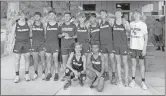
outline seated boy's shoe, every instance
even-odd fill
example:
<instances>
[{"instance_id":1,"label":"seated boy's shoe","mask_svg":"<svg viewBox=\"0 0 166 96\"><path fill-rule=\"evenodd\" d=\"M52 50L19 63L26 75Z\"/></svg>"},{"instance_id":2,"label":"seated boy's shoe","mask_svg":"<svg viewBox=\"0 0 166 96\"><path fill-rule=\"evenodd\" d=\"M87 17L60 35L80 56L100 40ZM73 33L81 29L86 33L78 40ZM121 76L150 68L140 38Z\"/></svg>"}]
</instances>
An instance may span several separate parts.
<instances>
[{"instance_id":1,"label":"seated boy's shoe","mask_svg":"<svg viewBox=\"0 0 166 96\"><path fill-rule=\"evenodd\" d=\"M82 80L79 80L79 83L82 87L84 85Z\"/></svg>"},{"instance_id":2,"label":"seated boy's shoe","mask_svg":"<svg viewBox=\"0 0 166 96\"><path fill-rule=\"evenodd\" d=\"M94 84L90 85L91 90L93 88L94 88L96 87L92 85Z\"/></svg>"},{"instance_id":3,"label":"seated boy's shoe","mask_svg":"<svg viewBox=\"0 0 166 96\"><path fill-rule=\"evenodd\" d=\"M29 74L26 74L25 76L25 80L28 81L30 81L31 80Z\"/></svg>"},{"instance_id":4,"label":"seated boy's shoe","mask_svg":"<svg viewBox=\"0 0 166 96\"><path fill-rule=\"evenodd\" d=\"M74 77L73 80L73 81L77 81L78 79Z\"/></svg>"},{"instance_id":5,"label":"seated boy's shoe","mask_svg":"<svg viewBox=\"0 0 166 96\"><path fill-rule=\"evenodd\" d=\"M14 79L14 83L18 83L20 80L19 76L16 76Z\"/></svg>"},{"instance_id":6,"label":"seated boy's shoe","mask_svg":"<svg viewBox=\"0 0 166 96\"><path fill-rule=\"evenodd\" d=\"M133 88L134 87L136 86L135 80L132 80L129 85L129 86Z\"/></svg>"},{"instance_id":7,"label":"seated boy's shoe","mask_svg":"<svg viewBox=\"0 0 166 96\"><path fill-rule=\"evenodd\" d=\"M60 78L59 77L58 73L55 73L54 81L56 81Z\"/></svg>"},{"instance_id":8,"label":"seated boy's shoe","mask_svg":"<svg viewBox=\"0 0 166 96\"><path fill-rule=\"evenodd\" d=\"M162 48L163 53L165 50L163 45Z\"/></svg>"},{"instance_id":9,"label":"seated boy's shoe","mask_svg":"<svg viewBox=\"0 0 166 96\"><path fill-rule=\"evenodd\" d=\"M36 74L34 74L33 79L33 80L37 79L38 75Z\"/></svg>"},{"instance_id":10,"label":"seated boy's shoe","mask_svg":"<svg viewBox=\"0 0 166 96\"><path fill-rule=\"evenodd\" d=\"M143 82L141 83L142 89L147 90L147 86L146 86L145 82Z\"/></svg>"},{"instance_id":11,"label":"seated boy's shoe","mask_svg":"<svg viewBox=\"0 0 166 96\"><path fill-rule=\"evenodd\" d=\"M46 81L49 81L52 76L52 74L50 73L48 73L46 79Z\"/></svg>"},{"instance_id":12,"label":"seated boy's shoe","mask_svg":"<svg viewBox=\"0 0 166 96\"><path fill-rule=\"evenodd\" d=\"M66 84L65 82L64 89L65 91L70 85L71 87L71 80L68 80Z\"/></svg>"}]
</instances>

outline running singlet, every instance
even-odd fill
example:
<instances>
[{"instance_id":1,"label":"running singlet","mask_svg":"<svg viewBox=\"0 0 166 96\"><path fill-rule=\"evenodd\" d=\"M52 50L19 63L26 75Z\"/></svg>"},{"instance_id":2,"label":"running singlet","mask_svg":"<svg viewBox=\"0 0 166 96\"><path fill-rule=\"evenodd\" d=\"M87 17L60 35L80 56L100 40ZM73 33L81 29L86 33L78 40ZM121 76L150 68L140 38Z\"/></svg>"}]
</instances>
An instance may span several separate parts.
<instances>
[{"instance_id":1,"label":"running singlet","mask_svg":"<svg viewBox=\"0 0 166 96\"><path fill-rule=\"evenodd\" d=\"M92 66L93 68L99 72L101 72L102 65L100 64L102 64L101 57L101 53L99 53L99 55L96 60L93 56L93 52L90 59L91 60Z\"/></svg>"},{"instance_id":2,"label":"running singlet","mask_svg":"<svg viewBox=\"0 0 166 96\"><path fill-rule=\"evenodd\" d=\"M72 63L72 68L78 71L82 71L83 69L83 64L82 57L82 53L78 62L76 58L75 52L74 51L74 55L72 61L71 65Z\"/></svg>"},{"instance_id":3,"label":"running singlet","mask_svg":"<svg viewBox=\"0 0 166 96\"><path fill-rule=\"evenodd\" d=\"M113 27L113 42L114 46L122 46L127 45L127 36L125 28L123 25L124 24L117 25L115 20Z\"/></svg>"},{"instance_id":4,"label":"running singlet","mask_svg":"<svg viewBox=\"0 0 166 96\"><path fill-rule=\"evenodd\" d=\"M53 43L59 44L58 39L58 35L60 32L58 27L58 23L54 24L56 25L51 25L48 23L47 22L46 33L46 43L47 43L51 44L49 43L53 44L51 43L55 44Z\"/></svg>"},{"instance_id":5,"label":"running singlet","mask_svg":"<svg viewBox=\"0 0 166 96\"><path fill-rule=\"evenodd\" d=\"M76 26L72 23L71 23L68 25L67 26L64 22L61 27L61 33L69 33L67 34L71 37L75 35L76 33ZM63 37L63 39L64 39L64 38Z\"/></svg>"},{"instance_id":6,"label":"running singlet","mask_svg":"<svg viewBox=\"0 0 166 96\"><path fill-rule=\"evenodd\" d=\"M29 28L28 24L26 20L25 25L22 26L18 24L20 23L16 22L16 28L15 31L16 35L15 38L17 43L17 41L22 42L30 42L30 26Z\"/></svg>"},{"instance_id":7,"label":"running singlet","mask_svg":"<svg viewBox=\"0 0 166 96\"><path fill-rule=\"evenodd\" d=\"M103 20L100 25L100 38L101 42L105 43L109 43L112 42L112 28L109 23L110 22L105 21L107 22L103 23Z\"/></svg>"},{"instance_id":8,"label":"running singlet","mask_svg":"<svg viewBox=\"0 0 166 96\"><path fill-rule=\"evenodd\" d=\"M45 39L44 35L45 33L44 32L44 28L42 22L39 26L35 24L35 23L34 21L32 28L32 40L33 42L31 43L35 44L38 43L36 44L40 43L44 43Z\"/></svg>"},{"instance_id":9,"label":"running singlet","mask_svg":"<svg viewBox=\"0 0 166 96\"><path fill-rule=\"evenodd\" d=\"M96 27L90 26L91 38L92 41L99 41L99 36L100 28L98 24L97 23Z\"/></svg>"},{"instance_id":10,"label":"running singlet","mask_svg":"<svg viewBox=\"0 0 166 96\"><path fill-rule=\"evenodd\" d=\"M78 42L84 42L89 39L89 36L88 31L86 27L82 27L81 28L80 23L77 28L77 34Z\"/></svg>"}]
</instances>

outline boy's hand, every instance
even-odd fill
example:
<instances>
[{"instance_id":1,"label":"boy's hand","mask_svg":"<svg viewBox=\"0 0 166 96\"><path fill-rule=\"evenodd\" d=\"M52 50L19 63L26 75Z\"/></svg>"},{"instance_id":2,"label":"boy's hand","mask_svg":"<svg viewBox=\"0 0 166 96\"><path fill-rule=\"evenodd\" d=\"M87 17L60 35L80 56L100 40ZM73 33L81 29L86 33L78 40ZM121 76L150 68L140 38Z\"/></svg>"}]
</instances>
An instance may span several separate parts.
<instances>
[{"instance_id":1,"label":"boy's hand","mask_svg":"<svg viewBox=\"0 0 166 96\"><path fill-rule=\"evenodd\" d=\"M142 56L145 56L146 54L146 50L143 50L142 52Z\"/></svg>"}]
</instances>

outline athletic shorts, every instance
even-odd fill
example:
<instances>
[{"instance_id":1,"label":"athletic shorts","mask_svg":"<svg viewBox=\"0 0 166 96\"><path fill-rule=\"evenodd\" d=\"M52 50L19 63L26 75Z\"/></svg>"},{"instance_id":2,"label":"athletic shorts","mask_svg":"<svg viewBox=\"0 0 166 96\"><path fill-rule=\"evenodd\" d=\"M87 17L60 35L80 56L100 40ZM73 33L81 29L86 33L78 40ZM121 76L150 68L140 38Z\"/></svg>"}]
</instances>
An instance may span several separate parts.
<instances>
[{"instance_id":1,"label":"athletic shorts","mask_svg":"<svg viewBox=\"0 0 166 96\"><path fill-rule=\"evenodd\" d=\"M139 59L144 59L145 57L146 56L142 56L142 50L130 49L130 54L131 58L135 58L139 57Z\"/></svg>"},{"instance_id":2,"label":"athletic shorts","mask_svg":"<svg viewBox=\"0 0 166 96\"><path fill-rule=\"evenodd\" d=\"M124 45L125 46L114 46L114 53L118 55L128 55L128 47Z\"/></svg>"},{"instance_id":3,"label":"athletic shorts","mask_svg":"<svg viewBox=\"0 0 166 96\"><path fill-rule=\"evenodd\" d=\"M90 48L89 44L85 43L81 43L83 42L80 43L83 45L83 53L89 53L90 51L90 49L89 46Z\"/></svg>"},{"instance_id":4,"label":"athletic shorts","mask_svg":"<svg viewBox=\"0 0 166 96\"><path fill-rule=\"evenodd\" d=\"M44 42L37 45L38 44L32 44L30 51L33 52L38 52L45 51L45 46Z\"/></svg>"},{"instance_id":5,"label":"athletic shorts","mask_svg":"<svg viewBox=\"0 0 166 96\"><path fill-rule=\"evenodd\" d=\"M61 54L64 55L68 55L70 52L74 51L74 43L75 43L74 39L70 40L66 40L62 39L61 44Z\"/></svg>"},{"instance_id":6,"label":"athletic shorts","mask_svg":"<svg viewBox=\"0 0 166 96\"><path fill-rule=\"evenodd\" d=\"M101 52L105 54L106 53L113 53L113 45L111 44L101 44Z\"/></svg>"},{"instance_id":7,"label":"athletic shorts","mask_svg":"<svg viewBox=\"0 0 166 96\"><path fill-rule=\"evenodd\" d=\"M30 52L31 45L30 42L17 42L16 40L13 51L15 53L26 53Z\"/></svg>"},{"instance_id":8,"label":"athletic shorts","mask_svg":"<svg viewBox=\"0 0 166 96\"><path fill-rule=\"evenodd\" d=\"M66 68L65 73L66 76L71 76L71 78L72 80L75 76L76 75L72 72L73 71L68 68ZM86 74L82 74L82 72L80 76L82 78L86 78ZM77 71L80 72L84 70L82 70Z\"/></svg>"},{"instance_id":9,"label":"athletic shorts","mask_svg":"<svg viewBox=\"0 0 166 96\"><path fill-rule=\"evenodd\" d=\"M59 43L54 43L56 44L45 44L45 51L48 53L54 53L59 52Z\"/></svg>"}]
</instances>

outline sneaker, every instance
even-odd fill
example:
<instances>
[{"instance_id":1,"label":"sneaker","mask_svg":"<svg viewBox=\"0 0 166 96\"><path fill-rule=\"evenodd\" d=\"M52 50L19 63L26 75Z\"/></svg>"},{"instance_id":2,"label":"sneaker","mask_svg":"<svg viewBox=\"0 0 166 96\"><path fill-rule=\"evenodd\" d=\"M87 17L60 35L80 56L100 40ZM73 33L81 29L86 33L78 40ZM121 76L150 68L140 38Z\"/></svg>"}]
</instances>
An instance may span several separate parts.
<instances>
[{"instance_id":1,"label":"sneaker","mask_svg":"<svg viewBox=\"0 0 166 96\"><path fill-rule=\"evenodd\" d=\"M45 80L46 78L44 72L42 75L42 80Z\"/></svg>"},{"instance_id":2,"label":"sneaker","mask_svg":"<svg viewBox=\"0 0 166 96\"><path fill-rule=\"evenodd\" d=\"M145 82L143 82L141 83L142 89L147 90L147 86L146 86Z\"/></svg>"},{"instance_id":3,"label":"sneaker","mask_svg":"<svg viewBox=\"0 0 166 96\"><path fill-rule=\"evenodd\" d=\"M14 83L18 83L20 80L19 76L16 76L14 80Z\"/></svg>"},{"instance_id":4,"label":"sneaker","mask_svg":"<svg viewBox=\"0 0 166 96\"><path fill-rule=\"evenodd\" d=\"M84 85L82 80L80 78L79 83L82 87Z\"/></svg>"},{"instance_id":5,"label":"sneaker","mask_svg":"<svg viewBox=\"0 0 166 96\"><path fill-rule=\"evenodd\" d=\"M91 90L92 88L96 88L92 85L90 85Z\"/></svg>"},{"instance_id":6,"label":"sneaker","mask_svg":"<svg viewBox=\"0 0 166 96\"><path fill-rule=\"evenodd\" d=\"M59 77L58 73L55 73L54 81L58 81Z\"/></svg>"},{"instance_id":7,"label":"sneaker","mask_svg":"<svg viewBox=\"0 0 166 96\"><path fill-rule=\"evenodd\" d=\"M116 84L116 80L115 77L112 77L111 84Z\"/></svg>"},{"instance_id":8,"label":"sneaker","mask_svg":"<svg viewBox=\"0 0 166 96\"><path fill-rule=\"evenodd\" d=\"M156 50L161 50L159 46Z\"/></svg>"},{"instance_id":9,"label":"sneaker","mask_svg":"<svg viewBox=\"0 0 166 96\"><path fill-rule=\"evenodd\" d=\"M126 86L124 87L128 87L129 85L130 84L126 81L124 85Z\"/></svg>"},{"instance_id":10,"label":"sneaker","mask_svg":"<svg viewBox=\"0 0 166 96\"><path fill-rule=\"evenodd\" d=\"M33 80L37 79L38 75L36 73L33 77Z\"/></svg>"},{"instance_id":11,"label":"sneaker","mask_svg":"<svg viewBox=\"0 0 166 96\"><path fill-rule=\"evenodd\" d=\"M46 81L49 81L52 76L52 74L50 73L48 73L46 79Z\"/></svg>"},{"instance_id":12,"label":"sneaker","mask_svg":"<svg viewBox=\"0 0 166 96\"><path fill-rule=\"evenodd\" d=\"M70 85L71 87L71 80L69 80L69 82L68 80L66 84L65 82L64 89L65 91Z\"/></svg>"},{"instance_id":13,"label":"sneaker","mask_svg":"<svg viewBox=\"0 0 166 96\"><path fill-rule=\"evenodd\" d=\"M25 80L28 81L30 81L31 80L29 74L26 74L25 76Z\"/></svg>"},{"instance_id":14,"label":"sneaker","mask_svg":"<svg viewBox=\"0 0 166 96\"><path fill-rule=\"evenodd\" d=\"M116 84L116 85L121 86L123 86L123 84L122 80L118 80Z\"/></svg>"},{"instance_id":15,"label":"sneaker","mask_svg":"<svg viewBox=\"0 0 166 96\"><path fill-rule=\"evenodd\" d=\"M109 76L108 72L105 72L104 75L104 79L105 81L109 80Z\"/></svg>"},{"instance_id":16,"label":"sneaker","mask_svg":"<svg viewBox=\"0 0 166 96\"><path fill-rule=\"evenodd\" d=\"M66 77L67 76L63 76L61 80L61 81L65 81Z\"/></svg>"},{"instance_id":17,"label":"sneaker","mask_svg":"<svg viewBox=\"0 0 166 96\"><path fill-rule=\"evenodd\" d=\"M165 50L163 45L162 48L163 53Z\"/></svg>"},{"instance_id":18,"label":"sneaker","mask_svg":"<svg viewBox=\"0 0 166 96\"><path fill-rule=\"evenodd\" d=\"M129 85L129 86L133 88L134 86L135 88L135 84L136 86L135 80L132 80Z\"/></svg>"}]
</instances>

